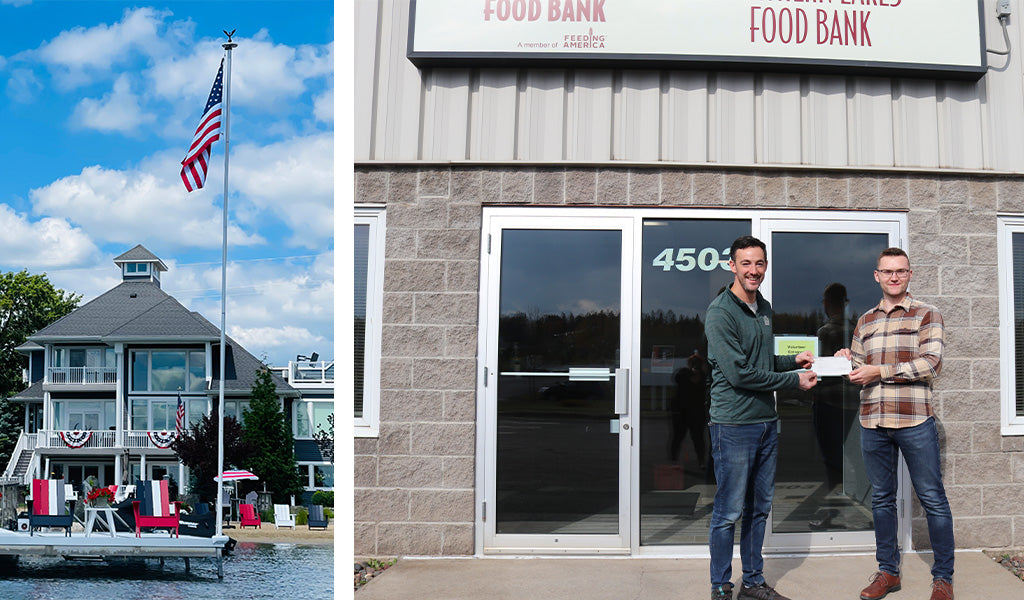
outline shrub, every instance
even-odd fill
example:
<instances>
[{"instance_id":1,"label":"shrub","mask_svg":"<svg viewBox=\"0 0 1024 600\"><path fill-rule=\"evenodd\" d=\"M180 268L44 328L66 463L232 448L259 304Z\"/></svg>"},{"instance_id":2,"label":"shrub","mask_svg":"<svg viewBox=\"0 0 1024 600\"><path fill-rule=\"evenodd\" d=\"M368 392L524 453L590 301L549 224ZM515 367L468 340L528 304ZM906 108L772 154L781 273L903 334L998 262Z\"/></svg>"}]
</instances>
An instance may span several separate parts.
<instances>
[{"instance_id":1,"label":"shrub","mask_svg":"<svg viewBox=\"0 0 1024 600\"><path fill-rule=\"evenodd\" d=\"M296 526L308 524L308 510L303 507L299 507L296 512L295 516Z\"/></svg>"},{"instance_id":2,"label":"shrub","mask_svg":"<svg viewBox=\"0 0 1024 600\"><path fill-rule=\"evenodd\" d=\"M315 505L327 506L334 507L334 491L325 491L322 490L314 492L310 502Z\"/></svg>"},{"instance_id":3,"label":"shrub","mask_svg":"<svg viewBox=\"0 0 1024 600\"><path fill-rule=\"evenodd\" d=\"M260 513L260 517L261 523L274 523L274 513L273 509L266 509Z\"/></svg>"}]
</instances>

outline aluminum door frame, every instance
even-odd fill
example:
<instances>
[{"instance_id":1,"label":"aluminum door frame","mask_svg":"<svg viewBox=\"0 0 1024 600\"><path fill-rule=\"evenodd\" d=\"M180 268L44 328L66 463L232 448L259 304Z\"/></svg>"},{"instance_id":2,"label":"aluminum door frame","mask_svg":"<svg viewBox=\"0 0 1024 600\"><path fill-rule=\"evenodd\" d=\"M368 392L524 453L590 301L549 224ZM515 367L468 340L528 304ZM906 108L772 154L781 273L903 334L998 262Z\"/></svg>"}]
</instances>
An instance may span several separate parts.
<instances>
[{"instance_id":1,"label":"aluminum door frame","mask_svg":"<svg viewBox=\"0 0 1024 600\"><path fill-rule=\"evenodd\" d=\"M478 398L477 457L483 459L483 466L477 468L476 504L477 526L476 547L481 555L508 554L520 555L535 554L629 554L631 550L631 522L632 450L635 434L630 416L632 411L619 415L619 534L497 534L496 529L496 509L497 371L498 315L500 299L501 232L506 229L555 230L616 230L621 232L620 315L619 369L630 369L633 350L633 303L638 291L633 290L635 263L634 217L620 210L539 208L535 210L496 207L484 209L482 228L481 260L480 331L478 351ZM616 398L616 403L629 405L630 399ZM629 392L616 382L617 393Z\"/></svg>"}]
</instances>

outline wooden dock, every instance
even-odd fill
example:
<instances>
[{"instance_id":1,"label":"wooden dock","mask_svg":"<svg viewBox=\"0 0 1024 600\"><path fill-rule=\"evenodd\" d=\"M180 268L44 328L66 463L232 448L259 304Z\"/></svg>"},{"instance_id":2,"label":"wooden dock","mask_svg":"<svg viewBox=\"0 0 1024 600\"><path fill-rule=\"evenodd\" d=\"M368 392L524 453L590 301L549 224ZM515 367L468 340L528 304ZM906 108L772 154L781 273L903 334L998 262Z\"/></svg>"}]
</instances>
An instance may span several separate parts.
<instances>
[{"instance_id":1,"label":"wooden dock","mask_svg":"<svg viewBox=\"0 0 1024 600\"><path fill-rule=\"evenodd\" d=\"M126 557L148 559L184 559L187 572L190 568L190 558L210 558L216 562L218 577L223 578L223 552L230 539L226 536L209 538L183 535L177 538L169 537L167 533L144 533L138 539L133 532L118 532L112 537L107 532L95 532L88 536L79 531L67 537L63 530L42 532L37 531L31 536L27 533L0 529L0 556L12 556L31 555L77 559L100 559L108 557Z\"/></svg>"}]
</instances>

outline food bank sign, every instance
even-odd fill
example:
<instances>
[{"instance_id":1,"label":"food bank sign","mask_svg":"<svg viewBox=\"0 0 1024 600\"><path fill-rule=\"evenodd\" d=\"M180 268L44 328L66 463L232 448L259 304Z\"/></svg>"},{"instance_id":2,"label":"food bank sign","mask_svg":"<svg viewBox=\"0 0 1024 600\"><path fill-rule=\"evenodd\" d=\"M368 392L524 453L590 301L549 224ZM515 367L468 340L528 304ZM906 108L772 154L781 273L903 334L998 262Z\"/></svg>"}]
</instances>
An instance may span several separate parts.
<instances>
[{"instance_id":1,"label":"food bank sign","mask_svg":"<svg viewBox=\"0 0 1024 600\"><path fill-rule=\"evenodd\" d=\"M596 67L606 65L642 68L644 61L696 68L916 75L978 79L986 69L981 0L412 0L408 56L416 65L487 65L548 63L540 66Z\"/></svg>"}]
</instances>

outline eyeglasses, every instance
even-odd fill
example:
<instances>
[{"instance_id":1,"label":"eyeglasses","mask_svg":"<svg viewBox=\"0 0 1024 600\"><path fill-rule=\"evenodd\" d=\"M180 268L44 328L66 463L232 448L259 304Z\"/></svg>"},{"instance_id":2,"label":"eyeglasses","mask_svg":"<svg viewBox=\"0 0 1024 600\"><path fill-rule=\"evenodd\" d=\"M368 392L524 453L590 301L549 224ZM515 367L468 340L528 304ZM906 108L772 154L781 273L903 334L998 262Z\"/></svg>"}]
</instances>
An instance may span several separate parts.
<instances>
[{"instance_id":1,"label":"eyeglasses","mask_svg":"<svg viewBox=\"0 0 1024 600\"><path fill-rule=\"evenodd\" d=\"M906 269L894 270L882 269L884 270L876 270L883 278L888 279L895 275L900 279L905 279L910 275L911 271Z\"/></svg>"}]
</instances>

